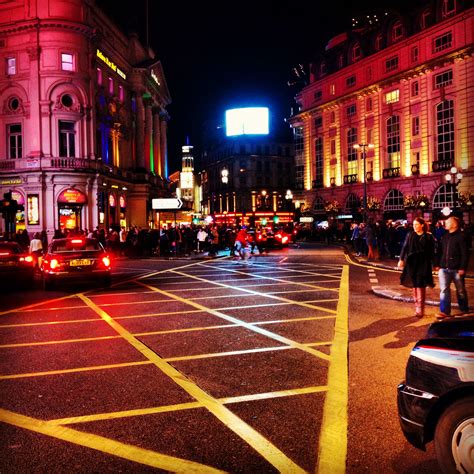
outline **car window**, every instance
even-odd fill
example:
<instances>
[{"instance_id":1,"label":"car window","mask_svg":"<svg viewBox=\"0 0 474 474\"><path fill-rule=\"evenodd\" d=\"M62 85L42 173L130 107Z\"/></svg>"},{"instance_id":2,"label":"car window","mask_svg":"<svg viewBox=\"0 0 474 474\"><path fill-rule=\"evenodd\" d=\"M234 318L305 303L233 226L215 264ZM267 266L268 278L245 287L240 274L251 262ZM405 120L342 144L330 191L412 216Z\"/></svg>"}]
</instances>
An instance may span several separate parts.
<instances>
[{"instance_id":1,"label":"car window","mask_svg":"<svg viewBox=\"0 0 474 474\"><path fill-rule=\"evenodd\" d=\"M74 239L72 240L64 240L53 242L51 247L51 251L55 253L73 252L82 251L96 251L101 249L98 242L92 239L87 239L82 242Z\"/></svg>"},{"instance_id":2,"label":"car window","mask_svg":"<svg viewBox=\"0 0 474 474\"><path fill-rule=\"evenodd\" d=\"M18 245L4 244L0 244L0 252L5 253L3 252L7 252L10 254L16 254L23 253L23 252L22 248Z\"/></svg>"}]
</instances>

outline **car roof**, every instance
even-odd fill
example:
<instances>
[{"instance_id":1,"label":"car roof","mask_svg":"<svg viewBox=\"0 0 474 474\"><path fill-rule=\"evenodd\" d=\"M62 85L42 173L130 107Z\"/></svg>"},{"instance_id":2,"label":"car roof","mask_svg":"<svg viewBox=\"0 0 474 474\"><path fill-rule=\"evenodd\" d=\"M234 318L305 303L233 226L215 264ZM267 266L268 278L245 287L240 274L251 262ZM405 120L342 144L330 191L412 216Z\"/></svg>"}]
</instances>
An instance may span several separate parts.
<instances>
[{"instance_id":1,"label":"car roof","mask_svg":"<svg viewBox=\"0 0 474 474\"><path fill-rule=\"evenodd\" d=\"M16 247L21 247L17 242L11 241L0 241L0 248L3 247L3 248Z\"/></svg>"}]
</instances>

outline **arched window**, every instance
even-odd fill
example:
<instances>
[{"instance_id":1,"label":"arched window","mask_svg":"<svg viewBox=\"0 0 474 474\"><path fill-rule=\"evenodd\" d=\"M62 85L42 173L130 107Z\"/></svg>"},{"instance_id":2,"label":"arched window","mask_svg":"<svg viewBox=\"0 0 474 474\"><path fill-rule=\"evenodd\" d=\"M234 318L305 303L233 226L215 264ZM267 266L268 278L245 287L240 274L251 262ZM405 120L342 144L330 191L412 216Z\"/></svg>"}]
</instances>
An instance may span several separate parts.
<instances>
[{"instance_id":1,"label":"arched window","mask_svg":"<svg viewBox=\"0 0 474 474\"><path fill-rule=\"evenodd\" d=\"M444 184L439 187L434 196L433 203L433 209L441 209L445 207L452 207L454 203L454 191L453 187L448 184Z\"/></svg>"},{"instance_id":2,"label":"arched window","mask_svg":"<svg viewBox=\"0 0 474 474\"><path fill-rule=\"evenodd\" d=\"M358 209L361 205L360 199L356 194L352 193L350 193L347 198L346 200L345 207L345 211L349 213L352 213L358 210Z\"/></svg>"},{"instance_id":3,"label":"arched window","mask_svg":"<svg viewBox=\"0 0 474 474\"><path fill-rule=\"evenodd\" d=\"M324 213L325 211L325 204L323 199L319 196L317 196L314 201L313 204L313 210L317 213Z\"/></svg>"},{"instance_id":4,"label":"arched window","mask_svg":"<svg viewBox=\"0 0 474 474\"><path fill-rule=\"evenodd\" d=\"M359 42L357 42L353 45L351 53L351 58L352 62L355 62L362 57L362 53Z\"/></svg>"},{"instance_id":5,"label":"arched window","mask_svg":"<svg viewBox=\"0 0 474 474\"><path fill-rule=\"evenodd\" d=\"M327 69L326 64L325 62L321 62L319 70L319 73L321 77L327 74Z\"/></svg>"},{"instance_id":6,"label":"arched window","mask_svg":"<svg viewBox=\"0 0 474 474\"><path fill-rule=\"evenodd\" d=\"M375 51L378 51L382 49L383 42L383 38L382 34L378 34L375 39L374 48L375 46Z\"/></svg>"},{"instance_id":7,"label":"arched window","mask_svg":"<svg viewBox=\"0 0 474 474\"><path fill-rule=\"evenodd\" d=\"M431 9L427 8L422 13L420 19L420 26L422 30L428 28L431 24L432 13Z\"/></svg>"},{"instance_id":8,"label":"arched window","mask_svg":"<svg viewBox=\"0 0 474 474\"><path fill-rule=\"evenodd\" d=\"M437 105L436 110L437 136L437 161L442 163L442 169L447 169L453 165L455 157L454 154L454 100L446 100Z\"/></svg>"},{"instance_id":9,"label":"arched window","mask_svg":"<svg viewBox=\"0 0 474 474\"><path fill-rule=\"evenodd\" d=\"M403 195L400 191L395 189L391 189L387 194L384 203L384 211L391 211L402 210L404 209L403 202Z\"/></svg>"},{"instance_id":10,"label":"arched window","mask_svg":"<svg viewBox=\"0 0 474 474\"><path fill-rule=\"evenodd\" d=\"M456 12L456 0L443 0L442 7L442 17L445 18L454 15Z\"/></svg>"},{"instance_id":11,"label":"arched window","mask_svg":"<svg viewBox=\"0 0 474 474\"><path fill-rule=\"evenodd\" d=\"M399 116L392 116L387 120L386 127L387 153L388 168L400 168L400 123Z\"/></svg>"},{"instance_id":12,"label":"arched window","mask_svg":"<svg viewBox=\"0 0 474 474\"><path fill-rule=\"evenodd\" d=\"M391 38L392 42L396 42L400 40L403 36L403 26L401 22L400 21L396 21L393 25L392 29L391 30Z\"/></svg>"}]
</instances>

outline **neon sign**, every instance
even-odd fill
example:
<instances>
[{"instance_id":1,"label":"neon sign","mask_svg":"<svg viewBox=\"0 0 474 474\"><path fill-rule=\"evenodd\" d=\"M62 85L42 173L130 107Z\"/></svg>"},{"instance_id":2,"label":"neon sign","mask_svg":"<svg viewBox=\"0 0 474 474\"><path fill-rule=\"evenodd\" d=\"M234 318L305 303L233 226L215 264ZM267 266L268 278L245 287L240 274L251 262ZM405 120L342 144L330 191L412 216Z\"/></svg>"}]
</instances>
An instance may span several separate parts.
<instances>
[{"instance_id":1,"label":"neon sign","mask_svg":"<svg viewBox=\"0 0 474 474\"><path fill-rule=\"evenodd\" d=\"M96 56L100 59L111 69L115 72L121 77L125 80L126 79L126 75L122 70L118 68L116 64L113 62L106 56L104 54L101 50L97 49Z\"/></svg>"}]
</instances>

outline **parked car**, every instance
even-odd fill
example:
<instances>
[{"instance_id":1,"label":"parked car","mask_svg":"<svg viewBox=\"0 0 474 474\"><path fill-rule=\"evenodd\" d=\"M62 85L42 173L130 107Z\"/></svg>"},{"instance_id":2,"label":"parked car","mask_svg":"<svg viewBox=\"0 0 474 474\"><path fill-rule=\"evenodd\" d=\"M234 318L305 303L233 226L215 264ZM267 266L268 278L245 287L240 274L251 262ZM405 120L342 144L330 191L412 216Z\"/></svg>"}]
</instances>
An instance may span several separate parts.
<instances>
[{"instance_id":1,"label":"parked car","mask_svg":"<svg viewBox=\"0 0 474 474\"><path fill-rule=\"evenodd\" d=\"M111 280L111 258L102 245L96 239L81 237L70 238L54 239L50 244L47 251L44 255L41 265L42 280L44 289L49 290L58 282L78 281L87 282L92 280L99 281L105 287L110 286Z\"/></svg>"},{"instance_id":2,"label":"parked car","mask_svg":"<svg viewBox=\"0 0 474 474\"><path fill-rule=\"evenodd\" d=\"M427 443L434 440L437 459L442 471L446 473L474 473L474 316L468 316L463 318L456 318L432 324L425 338L417 342L408 359L406 370L406 380L398 386L398 412L402 431L409 442L417 448L424 450Z\"/></svg>"},{"instance_id":3,"label":"parked car","mask_svg":"<svg viewBox=\"0 0 474 474\"><path fill-rule=\"evenodd\" d=\"M12 282L17 284L21 284L26 287L31 287L34 280L34 261L33 256L28 254L18 243L7 241L0 241L0 281L3 283L8 283Z\"/></svg>"}]
</instances>

